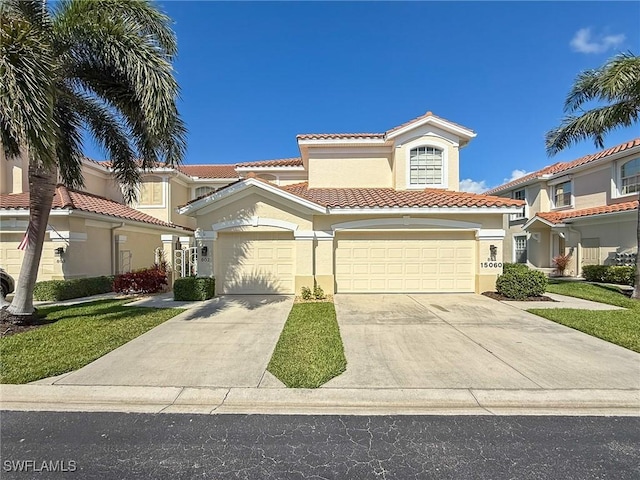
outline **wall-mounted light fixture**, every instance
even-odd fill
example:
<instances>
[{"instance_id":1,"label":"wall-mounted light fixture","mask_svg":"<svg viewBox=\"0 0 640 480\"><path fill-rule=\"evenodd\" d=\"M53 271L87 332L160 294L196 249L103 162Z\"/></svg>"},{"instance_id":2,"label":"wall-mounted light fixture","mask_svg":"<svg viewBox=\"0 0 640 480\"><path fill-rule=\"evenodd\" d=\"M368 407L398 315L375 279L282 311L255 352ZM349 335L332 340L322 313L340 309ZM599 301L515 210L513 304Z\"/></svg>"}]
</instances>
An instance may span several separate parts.
<instances>
[{"instance_id":1,"label":"wall-mounted light fixture","mask_svg":"<svg viewBox=\"0 0 640 480\"><path fill-rule=\"evenodd\" d=\"M208 255L208 248L206 245L201 247L201 253L203 257L207 257Z\"/></svg>"},{"instance_id":2,"label":"wall-mounted light fixture","mask_svg":"<svg viewBox=\"0 0 640 480\"><path fill-rule=\"evenodd\" d=\"M54 251L55 256L62 256L64 253L64 247L57 247Z\"/></svg>"},{"instance_id":3,"label":"wall-mounted light fixture","mask_svg":"<svg viewBox=\"0 0 640 480\"><path fill-rule=\"evenodd\" d=\"M181 245L180 240L176 240L175 246L175 250L181 250L182 246Z\"/></svg>"}]
</instances>

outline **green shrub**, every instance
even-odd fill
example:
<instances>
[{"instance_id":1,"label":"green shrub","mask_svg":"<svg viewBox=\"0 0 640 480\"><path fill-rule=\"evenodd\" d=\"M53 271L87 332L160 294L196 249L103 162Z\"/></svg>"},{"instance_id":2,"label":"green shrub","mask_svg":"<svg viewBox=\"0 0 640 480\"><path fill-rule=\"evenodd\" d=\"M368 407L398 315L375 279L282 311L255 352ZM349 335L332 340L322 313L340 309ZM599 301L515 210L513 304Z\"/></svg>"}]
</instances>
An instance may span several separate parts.
<instances>
[{"instance_id":1,"label":"green shrub","mask_svg":"<svg viewBox=\"0 0 640 480\"><path fill-rule=\"evenodd\" d=\"M503 266L503 273L507 273L511 271L528 271L529 269L527 265L522 263L504 263Z\"/></svg>"},{"instance_id":2,"label":"green shrub","mask_svg":"<svg viewBox=\"0 0 640 480\"><path fill-rule=\"evenodd\" d=\"M303 300L311 300L313 297L311 289L308 287L302 287L301 290L301 296Z\"/></svg>"},{"instance_id":3,"label":"green shrub","mask_svg":"<svg viewBox=\"0 0 640 480\"><path fill-rule=\"evenodd\" d=\"M117 275L114 280L113 285L113 290L120 293L130 294L131 293L156 293L162 291L163 287L168 284L166 270L161 269L159 266L155 265L152 267Z\"/></svg>"},{"instance_id":4,"label":"green shrub","mask_svg":"<svg viewBox=\"0 0 640 480\"><path fill-rule=\"evenodd\" d=\"M41 301L59 301L111 292L113 291L113 283L114 277L110 276L103 276L99 277L95 277L65 280L55 280L36 282L34 289L34 300Z\"/></svg>"},{"instance_id":5,"label":"green shrub","mask_svg":"<svg viewBox=\"0 0 640 480\"><path fill-rule=\"evenodd\" d=\"M621 284L624 285L633 285L635 277L635 266L618 266L596 265L587 265L582 268L582 275L585 280L592 282Z\"/></svg>"},{"instance_id":6,"label":"green shrub","mask_svg":"<svg viewBox=\"0 0 640 480\"><path fill-rule=\"evenodd\" d=\"M176 279L173 285L174 296L174 300L179 301L191 301L206 300L214 297L215 293L215 279L208 277L184 277Z\"/></svg>"},{"instance_id":7,"label":"green shrub","mask_svg":"<svg viewBox=\"0 0 640 480\"><path fill-rule=\"evenodd\" d=\"M323 290L320 286L316 284L313 291L313 295L316 300L322 300L326 298L326 296Z\"/></svg>"},{"instance_id":8,"label":"green shrub","mask_svg":"<svg viewBox=\"0 0 640 480\"><path fill-rule=\"evenodd\" d=\"M523 300L528 297L539 296L543 295L546 289L547 283L547 278L544 273L538 271L527 269L515 268L509 270L502 275L498 276L496 283L496 289L498 293L507 297L517 300Z\"/></svg>"}]
</instances>

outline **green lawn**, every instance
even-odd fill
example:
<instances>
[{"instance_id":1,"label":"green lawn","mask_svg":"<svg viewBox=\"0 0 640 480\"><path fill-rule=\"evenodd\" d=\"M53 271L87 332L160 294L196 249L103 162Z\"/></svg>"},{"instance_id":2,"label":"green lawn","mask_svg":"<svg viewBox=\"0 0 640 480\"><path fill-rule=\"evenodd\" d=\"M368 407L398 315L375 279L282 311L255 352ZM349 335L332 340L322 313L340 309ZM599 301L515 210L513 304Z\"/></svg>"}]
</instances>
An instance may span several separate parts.
<instances>
[{"instance_id":1,"label":"green lawn","mask_svg":"<svg viewBox=\"0 0 640 480\"><path fill-rule=\"evenodd\" d=\"M613 287L606 287L580 282L559 282L548 285L547 292L555 293L620 306L628 310L601 311L566 309L532 309L528 311L532 313L637 352L640 352L640 302L629 298L620 293Z\"/></svg>"},{"instance_id":2,"label":"green lawn","mask_svg":"<svg viewBox=\"0 0 640 480\"><path fill-rule=\"evenodd\" d=\"M280 337L268 367L268 371L282 381L286 386L296 388L316 388L345 371L346 367L346 360L333 303L326 302L294 304Z\"/></svg>"},{"instance_id":3,"label":"green lawn","mask_svg":"<svg viewBox=\"0 0 640 480\"><path fill-rule=\"evenodd\" d=\"M6 337L0 339L0 383L25 383L75 370L102 356L181 312L179 309L161 309L123 306L128 300L104 300L73 306L41 307L38 312L46 314L46 321L55 322L33 330Z\"/></svg>"}]
</instances>

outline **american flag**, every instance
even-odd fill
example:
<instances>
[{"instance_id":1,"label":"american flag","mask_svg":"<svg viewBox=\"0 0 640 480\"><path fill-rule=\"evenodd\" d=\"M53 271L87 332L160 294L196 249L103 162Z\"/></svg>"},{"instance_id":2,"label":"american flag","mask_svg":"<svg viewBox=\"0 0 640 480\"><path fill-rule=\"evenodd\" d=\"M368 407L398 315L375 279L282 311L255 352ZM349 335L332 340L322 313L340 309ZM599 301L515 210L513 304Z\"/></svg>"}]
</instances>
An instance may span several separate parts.
<instances>
[{"instance_id":1,"label":"american flag","mask_svg":"<svg viewBox=\"0 0 640 480\"><path fill-rule=\"evenodd\" d=\"M18 246L17 248L20 250L26 250L29 244L29 236L31 228L31 224L29 223L28 227L22 240Z\"/></svg>"}]
</instances>

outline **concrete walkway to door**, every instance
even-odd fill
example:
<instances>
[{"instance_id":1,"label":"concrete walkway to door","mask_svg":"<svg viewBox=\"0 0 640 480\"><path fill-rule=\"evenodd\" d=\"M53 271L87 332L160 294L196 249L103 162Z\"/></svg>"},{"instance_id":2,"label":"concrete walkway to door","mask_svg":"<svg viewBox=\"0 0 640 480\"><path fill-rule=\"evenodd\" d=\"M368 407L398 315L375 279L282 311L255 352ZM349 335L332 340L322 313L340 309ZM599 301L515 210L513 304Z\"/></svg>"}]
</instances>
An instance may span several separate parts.
<instances>
[{"instance_id":1,"label":"concrete walkway to door","mask_svg":"<svg viewBox=\"0 0 640 480\"><path fill-rule=\"evenodd\" d=\"M54 385L97 385L181 387L257 387L264 381L265 371L293 303L293 297L274 295L246 295L217 297L184 312L84 367L55 381Z\"/></svg>"},{"instance_id":2,"label":"concrete walkway to door","mask_svg":"<svg viewBox=\"0 0 640 480\"><path fill-rule=\"evenodd\" d=\"M489 298L474 294L342 295L334 299L348 364L347 371L326 384L323 388L460 389L640 389L640 354L555 323Z\"/></svg>"}]
</instances>

